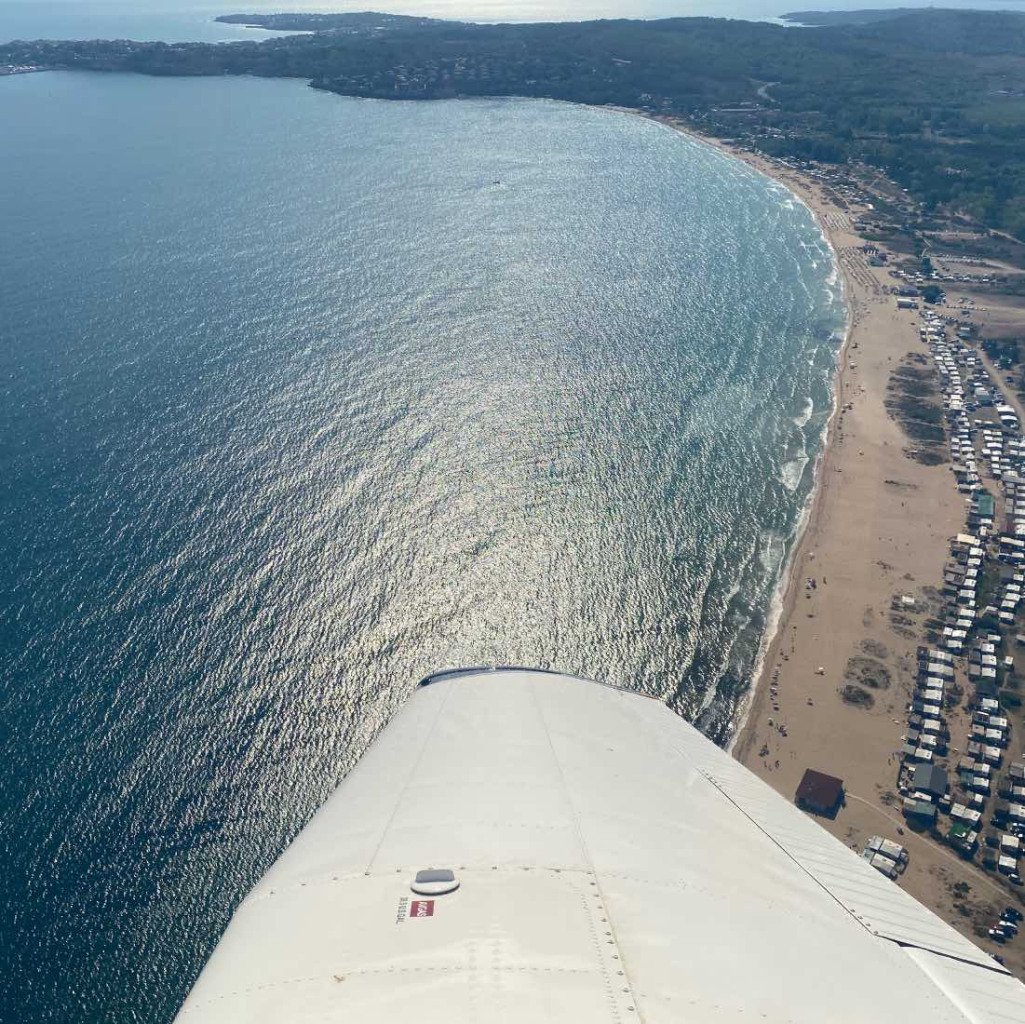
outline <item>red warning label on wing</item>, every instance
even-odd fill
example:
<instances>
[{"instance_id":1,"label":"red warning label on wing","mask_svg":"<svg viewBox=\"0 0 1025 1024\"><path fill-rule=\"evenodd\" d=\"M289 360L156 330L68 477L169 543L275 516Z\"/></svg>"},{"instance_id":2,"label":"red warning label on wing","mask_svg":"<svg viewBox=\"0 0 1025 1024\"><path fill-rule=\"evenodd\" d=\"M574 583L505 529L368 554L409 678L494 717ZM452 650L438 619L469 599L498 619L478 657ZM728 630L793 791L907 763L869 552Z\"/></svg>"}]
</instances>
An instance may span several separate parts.
<instances>
[{"instance_id":1,"label":"red warning label on wing","mask_svg":"<svg viewBox=\"0 0 1025 1024\"><path fill-rule=\"evenodd\" d=\"M434 913L435 900L415 900L410 902L409 909L409 919L432 917Z\"/></svg>"}]
</instances>

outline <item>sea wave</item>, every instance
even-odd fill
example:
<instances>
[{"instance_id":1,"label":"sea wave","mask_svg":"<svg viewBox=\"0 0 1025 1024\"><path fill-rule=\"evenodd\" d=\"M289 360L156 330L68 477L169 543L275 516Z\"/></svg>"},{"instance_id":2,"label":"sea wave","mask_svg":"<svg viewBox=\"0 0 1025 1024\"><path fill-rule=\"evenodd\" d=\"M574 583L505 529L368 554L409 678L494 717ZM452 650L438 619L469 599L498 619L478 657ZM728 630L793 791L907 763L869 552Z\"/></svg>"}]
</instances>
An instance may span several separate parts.
<instances>
[{"instance_id":1,"label":"sea wave","mask_svg":"<svg viewBox=\"0 0 1025 1024\"><path fill-rule=\"evenodd\" d=\"M5 870L19 882L16 915L40 924L13 953L20 974L53 965L48 992L20 1018L98 1019L116 990L132 1020L170 1020L208 945L211 904L223 909L306 819L425 673L457 664L540 664L630 687L668 702L721 742L730 737L773 622L784 569L806 516L815 470L786 487L788 461L820 458L840 315L829 295L830 260L810 213L779 186L714 149L654 130L648 121L569 105L519 100L404 105L349 100L278 80L165 79L59 74L25 77L0 117L12 153L1 196L0 303L5 318L0 373L16 390L0 408L8 501L0 545L0 632L11 694L4 747L18 847ZM124 865L161 863L169 897L155 904L144 877ZM136 986L131 965L141 948L166 986ZM181 942L161 955L170 902Z\"/></svg>"}]
</instances>

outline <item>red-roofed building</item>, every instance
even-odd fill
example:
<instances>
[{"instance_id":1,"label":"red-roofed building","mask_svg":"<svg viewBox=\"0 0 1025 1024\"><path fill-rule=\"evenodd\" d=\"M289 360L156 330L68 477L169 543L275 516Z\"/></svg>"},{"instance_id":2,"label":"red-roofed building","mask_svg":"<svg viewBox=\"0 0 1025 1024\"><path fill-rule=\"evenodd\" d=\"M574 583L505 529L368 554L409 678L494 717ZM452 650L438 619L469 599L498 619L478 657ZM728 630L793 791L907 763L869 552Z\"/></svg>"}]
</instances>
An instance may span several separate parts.
<instances>
[{"instance_id":1,"label":"red-roofed building","mask_svg":"<svg viewBox=\"0 0 1025 1024\"><path fill-rule=\"evenodd\" d=\"M834 816L844 800L843 782L839 779L811 769L807 769L796 792L795 801L798 806L805 810L830 817Z\"/></svg>"}]
</instances>

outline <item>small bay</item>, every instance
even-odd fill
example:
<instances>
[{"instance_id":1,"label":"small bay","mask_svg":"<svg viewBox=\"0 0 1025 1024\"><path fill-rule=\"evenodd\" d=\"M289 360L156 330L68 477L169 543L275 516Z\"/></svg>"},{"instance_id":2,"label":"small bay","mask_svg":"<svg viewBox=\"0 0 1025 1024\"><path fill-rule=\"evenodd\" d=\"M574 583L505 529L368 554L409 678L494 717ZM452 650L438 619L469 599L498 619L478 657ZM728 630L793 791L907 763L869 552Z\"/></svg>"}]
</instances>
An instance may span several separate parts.
<instances>
[{"instance_id":1,"label":"small bay","mask_svg":"<svg viewBox=\"0 0 1025 1024\"><path fill-rule=\"evenodd\" d=\"M720 741L730 735L759 646L784 558L811 488L845 316L830 253L810 213L781 187L715 150L635 116L550 102L507 100L412 104L359 101L313 91L299 82L50 73L0 79L0 124L8 157L0 171L0 741L2 1020L168 1022L238 900L319 805L425 673L454 665L539 664L629 687L664 700Z\"/></svg>"}]
</instances>

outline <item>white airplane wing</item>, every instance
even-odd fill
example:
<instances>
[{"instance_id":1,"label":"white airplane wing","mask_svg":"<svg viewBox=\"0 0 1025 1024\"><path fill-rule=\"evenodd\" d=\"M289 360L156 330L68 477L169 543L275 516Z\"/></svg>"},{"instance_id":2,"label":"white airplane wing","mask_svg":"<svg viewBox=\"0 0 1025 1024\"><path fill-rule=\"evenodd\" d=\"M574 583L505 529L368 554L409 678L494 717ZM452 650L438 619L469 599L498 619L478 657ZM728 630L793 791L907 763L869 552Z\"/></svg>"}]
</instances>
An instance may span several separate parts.
<instances>
[{"instance_id":1,"label":"white airplane wing","mask_svg":"<svg viewBox=\"0 0 1025 1024\"><path fill-rule=\"evenodd\" d=\"M183 1024L253 1022L438 1022L732 1022L1025 1022L1025 988L993 959L892 883L662 704L636 694L558 674L506 669L442 673L417 691L317 815L242 903L177 1018Z\"/></svg>"}]
</instances>

